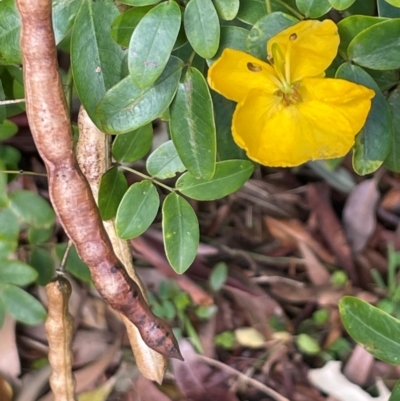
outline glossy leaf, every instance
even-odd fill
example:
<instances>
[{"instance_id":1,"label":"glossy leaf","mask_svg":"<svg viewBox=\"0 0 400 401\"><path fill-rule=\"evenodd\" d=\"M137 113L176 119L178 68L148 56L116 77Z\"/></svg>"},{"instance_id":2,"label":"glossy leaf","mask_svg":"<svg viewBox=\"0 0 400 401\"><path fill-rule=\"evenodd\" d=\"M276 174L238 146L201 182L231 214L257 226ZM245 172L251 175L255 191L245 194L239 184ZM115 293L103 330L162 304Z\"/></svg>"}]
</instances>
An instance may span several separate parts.
<instances>
[{"instance_id":1,"label":"glossy leaf","mask_svg":"<svg viewBox=\"0 0 400 401\"><path fill-rule=\"evenodd\" d=\"M160 201L157 191L153 184L149 180L144 180L131 186L125 194L121 202L117 212L115 225L118 236L123 239L130 239L141 235L151 225L157 214Z\"/></svg>"},{"instance_id":2,"label":"glossy leaf","mask_svg":"<svg viewBox=\"0 0 400 401\"><path fill-rule=\"evenodd\" d=\"M330 4L329 0L296 0L296 4L300 12L304 14L306 18L318 18L322 16L328 12L331 8L331 4Z\"/></svg>"},{"instance_id":3,"label":"glossy leaf","mask_svg":"<svg viewBox=\"0 0 400 401\"><path fill-rule=\"evenodd\" d=\"M297 23L299 20L287 14L280 12L274 12L263 17L255 23L248 35L246 42L246 48L248 52L258 58L266 60L267 58L267 53L266 44L269 40L272 37L283 30Z\"/></svg>"},{"instance_id":4,"label":"glossy leaf","mask_svg":"<svg viewBox=\"0 0 400 401\"><path fill-rule=\"evenodd\" d=\"M400 108L400 88L398 87L392 92L391 92L387 100L392 119L393 133L391 140L390 149L389 153L384 163L385 166L389 169L396 172L400 172L400 116L399 112Z\"/></svg>"},{"instance_id":5,"label":"glossy leaf","mask_svg":"<svg viewBox=\"0 0 400 401\"><path fill-rule=\"evenodd\" d=\"M400 19L392 19L374 25L364 30L351 41L348 48L348 56L356 63L368 68L380 70L388 70L400 68L400 43L398 39L398 33L400 29Z\"/></svg>"},{"instance_id":6,"label":"glossy leaf","mask_svg":"<svg viewBox=\"0 0 400 401\"><path fill-rule=\"evenodd\" d=\"M400 0L385 0L387 3L395 7L399 8L400 6Z\"/></svg>"},{"instance_id":7,"label":"glossy leaf","mask_svg":"<svg viewBox=\"0 0 400 401\"><path fill-rule=\"evenodd\" d=\"M9 284L0 284L0 299L4 305L8 313L17 320L28 325L36 325L42 322L46 316L46 311L40 302L34 297L15 285Z\"/></svg>"},{"instance_id":8,"label":"glossy leaf","mask_svg":"<svg viewBox=\"0 0 400 401\"><path fill-rule=\"evenodd\" d=\"M148 87L155 82L165 68L178 35L181 23L181 13L180 8L175 1L161 3L147 12L137 25L131 37L128 53L128 63L131 79L138 88L144 88Z\"/></svg>"},{"instance_id":9,"label":"glossy leaf","mask_svg":"<svg viewBox=\"0 0 400 401\"><path fill-rule=\"evenodd\" d=\"M18 245L19 225L18 219L16 215L8 208L1 208L0 211L0 258L7 258L11 252L15 251Z\"/></svg>"},{"instance_id":10,"label":"glossy leaf","mask_svg":"<svg viewBox=\"0 0 400 401\"><path fill-rule=\"evenodd\" d=\"M11 192L9 196L10 203L9 204L10 209L22 220L26 223L35 227L41 227L43 228L53 226L55 219L55 213L46 200L32 191L24 190L16 190Z\"/></svg>"},{"instance_id":11,"label":"glossy leaf","mask_svg":"<svg viewBox=\"0 0 400 401\"><path fill-rule=\"evenodd\" d=\"M80 258L76 250L75 246L72 246L68 253L66 262L65 267L67 271L80 280L86 283L91 284L91 278L90 271L88 267ZM55 248L57 257L60 263L63 258L67 247L67 243L58 243Z\"/></svg>"},{"instance_id":12,"label":"glossy leaf","mask_svg":"<svg viewBox=\"0 0 400 401\"><path fill-rule=\"evenodd\" d=\"M140 21L146 15L148 11L152 9L152 5L147 7L138 7L132 8L128 10L121 14L113 21L111 29L111 34L114 40L120 45L125 47L129 47L130 40L133 32Z\"/></svg>"},{"instance_id":13,"label":"glossy leaf","mask_svg":"<svg viewBox=\"0 0 400 401\"><path fill-rule=\"evenodd\" d=\"M240 0L213 0L213 3L218 14L221 19L231 21L229 20L233 20L236 16L238 12L240 4Z\"/></svg>"},{"instance_id":14,"label":"glossy leaf","mask_svg":"<svg viewBox=\"0 0 400 401\"><path fill-rule=\"evenodd\" d=\"M52 226L44 228L39 228L32 226L30 226L27 232L28 240L30 244L40 244L46 242L50 238L53 233L54 227Z\"/></svg>"},{"instance_id":15,"label":"glossy leaf","mask_svg":"<svg viewBox=\"0 0 400 401\"><path fill-rule=\"evenodd\" d=\"M398 365L400 362L400 321L394 318L385 312L355 297L346 296L339 301L339 310L343 324L346 330L355 341L360 344L370 353L375 357L381 360L389 363Z\"/></svg>"},{"instance_id":16,"label":"glossy leaf","mask_svg":"<svg viewBox=\"0 0 400 401\"><path fill-rule=\"evenodd\" d=\"M389 401L396 401L400 400L400 381L398 381L392 391L391 395L389 399Z\"/></svg>"},{"instance_id":17,"label":"glossy leaf","mask_svg":"<svg viewBox=\"0 0 400 401\"><path fill-rule=\"evenodd\" d=\"M333 8L337 10L344 10L350 7L356 0L329 0L330 3Z\"/></svg>"},{"instance_id":18,"label":"glossy leaf","mask_svg":"<svg viewBox=\"0 0 400 401\"><path fill-rule=\"evenodd\" d=\"M0 283L5 283L12 284L20 286L24 286L29 284L35 281L38 275L35 269L25 263L18 260L0 259Z\"/></svg>"},{"instance_id":19,"label":"glossy leaf","mask_svg":"<svg viewBox=\"0 0 400 401\"><path fill-rule=\"evenodd\" d=\"M1 0L0 5L0 65L9 64L16 64L21 63L20 40L20 20L16 5L14 0Z\"/></svg>"},{"instance_id":20,"label":"glossy leaf","mask_svg":"<svg viewBox=\"0 0 400 401\"><path fill-rule=\"evenodd\" d=\"M108 90L121 79L121 69L124 53L118 44L113 41L110 35L110 27L113 20L120 14L114 3L110 0L100 1L82 0L82 4L76 16L71 39L71 64L75 87L78 94L79 98L93 122L99 126L99 122L95 113L95 107Z\"/></svg>"},{"instance_id":21,"label":"glossy leaf","mask_svg":"<svg viewBox=\"0 0 400 401\"><path fill-rule=\"evenodd\" d=\"M77 13L82 3L82 0L52 0L52 17L53 27L56 44L58 44L67 34L72 27Z\"/></svg>"},{"instance_id":22,"label":"glossy leaf","mask_svg":"<svg viewBox=\"0 0 400 401\"><path fill-rule=\"evenodd\" d=\"M123 162L133 162L142 158L150 151L152 143L153 135L153 130L151 124L147 124L142 127L134 131L124 134L117 136L113 143L112 148L112 154L114 158L118 161Z\"/></svg>"},{"instance_id":23,"label":"glossy leaf","mask_svg":"<svg viewBox=\"0 0 400 401\"><path fill-rule=\"evenodd\" d=\"M208 86L203 75L196 68L189 68L182 83L179 84L178 90L175 98L171 105L170 112L170 124L171 136L180 158L187 169L192 175L198 178L210 179L213 175L215 170L216 154L216 136L214 118L211 96L209 92Z\"/></svg>"},{"instance_id":24,"label":"glossy leaf","mask_svg":"<svg viewBox=\"0 0 400 401\"><path fill-rule=\"evenodd\" d=\"M117 166L110 169L102 176L99 188L98 201L98 205L101 216L103 220L109 220L115 217L117 212L118 206L128 187L127 181L122 171L119 171Z\"/></svg>"},{"instance_id":25,"label":"glossy leaf","mask_svg":"<svg viewBox=\"0 0 400 401\"><path fill-rule=\"evenodd\" d=\"M392 123L388 105L383 95L374 81L364 70L357 66L351 65L346 63L339 68L336 75L337 78L342 78L369 87L375 91L375 96L372 100L372 106L366 122L364 126L356 138L356 143L354 147L353 160L353 166L356 172L361 175L368 174L373 172L382 165L389 152L389 148L392 135Z\"/></svg>"},{"instance_id":26,"label":"glossy leaf","mask_svg":"<svg viewBox=\"0 0 400 401\"><path fill-rule=\"evenodd\" d=\"M348 47L351 42L358 34L362 32L366 29L372 26L381 22L385 21L385 19L377 17L366 16L362 15L355 15L342 19L338 24L338 30L340 38L339 52L347 56L347 51Z\"/></svg>"},{"instance_id":27,"label":"glossy leaf","mask_svg":"<svg viewBox=\"0 0 400 401\"><path fill-rule=\"evenodd\" d=\"M4 105L0 105L0 124L2 124L6 117L6 106ZM0 101L4 101L6 99L2 83L1 78L0 80ZM2 130L0 127L0 136L2 131Z\"/></svg>"},{"instance_id":28,"label":"glossy leaf","mask_svg":"<svg viewBox=\"0 0 400 401\"><path fill-rule=\"evenodd\" d=\"M162 209L162 226L164 243L167 259L175 271L180 274L184 273L191 265L196 256L199 243L199 226L196 214L190 204L182 197L175 193L171 193L165 198Z\"/></svg>"},{"instance_id":29,"label":"glossy leaf","mask_svg":"<svg viewBox=\"0 0 400 401\"><path fill-rule=\"evenodd\" d=\"M184 195L197 200L213 200L221 198L230 194L238 190L248 179L251 175L254 169L254 166L252 162L244 160L228 160L228 161L217 162L215 174L211 180L197 179L188 172L182 175L178 180L175 187Z\"/></svg>"},{"instance_id":30,"label":"glossy leaf","mask_svg":"<svg viewBox=\"0 0 400 401\"><path fill-rule=\"evenodd\" d=\"M44 286L49 283L54 275L55 270L54 261L52 255L48 251L44 249L39 247L35 247L32 251L30 255L29 263L36 271L38 275L36 281L38 285Z\"/></svg>"},{"instance_id":31,"label":"glossy leaf","mask_svg":"<svg viewBox=\"0 0 400 401\"><path fill-rule=\"evenodd\" d=\"M7 174L5 173L0 172L0 208L8 205L7 182ZM6 166L0 158L0 171L5 170L6 170Z\"/></svg>"},{"instance_id":32,"label":"glossy leaf","mask_svg":"<svg viewBox=\"0 0 400 401\"><path fill-rule=\"evenodd\" d=\"M212 58L216 53L218 49L220 37L220 26L217 12L211 0L190 0L185 9L184 20L185 33L189 42L195 51L203 58Z\"/></svg>"},{"instance_id":33,"label":"glossy leaf","mask_svg":"<svg viewBox=\"0 0 400 401\"><path fill-rule=\"evenodd\" d=\"M385 0L378 0L376 1L378 8L378 15L382 17L395 18L399 18L400 16L400 8L392 5L387 1Z\"/></svg>"},{"instance_id":34,"label":"glossy leaf","mask_svg":"<svg viewBox=\"0 0 400 401\"><path fill-rule=\"evenodd\" d=\"M169 106L175 94L181 73L183 62L175 57L171 57L163 73L151 87L144 89L137 88L129 76L124 79L110 90L106 94L102 100L98 104L96 112L101 122L103 130L112 134L116 134L125 133L136 129L150 122L160 116Z\"/></svg>"},{"instance_id":35,"label":"glossy leaf","mask_svg":"<svg viewBox=\"0 0 400 401\"><path fill-rule=\"evenodd\" d=\"M18 131L18 126L13 122L9 120L4 120L0 125L0 140L4 140L9 138L16 134Z\"/></svg>"},{"instance_id":36,"label":"glossy leaf","mask_svg":"<svg viewBox=\"0 0 400 401\"><path fill-rule=\"evenodd\" d=\"M182 162L179 156L174 144L172 140L171 140L164 143L157 148L148 158L146 162L146 168L149 174L156 178L163 179L171 178L175 176L177 172L182 172L186 170L186 168Z\"/></svg>"},{"instance_id":37,"label":"glossy leaf","mask_svg":"<svg viewBox=\"0 0 400 401\"><path fill-rule=\"evenodd\" d=\"M119 2L121 2L121 3L138 7L140 7L155 4L159 3L162 0L124 0Z\"/></svg>"}]
</instances>

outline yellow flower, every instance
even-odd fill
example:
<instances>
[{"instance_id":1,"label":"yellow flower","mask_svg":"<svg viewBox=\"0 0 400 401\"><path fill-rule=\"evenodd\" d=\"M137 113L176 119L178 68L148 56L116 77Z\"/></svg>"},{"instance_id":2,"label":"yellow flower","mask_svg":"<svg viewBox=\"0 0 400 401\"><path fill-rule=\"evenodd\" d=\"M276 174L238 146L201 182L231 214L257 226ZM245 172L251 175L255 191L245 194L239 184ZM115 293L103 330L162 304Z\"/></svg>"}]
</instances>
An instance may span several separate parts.
<instances>
[{"instance_id":1,"label":"yellow flower","mask_svg":"<svg viewBox=\"0 0 400 401\"><path fill-rule=\"evenodd\" d=\"M324 72L336 56L339 43L339 38L336 25L331 20L317 21L301 21L268 40L267 50L269 55L267 63L243 52L231 49L225 49L221 57L209 68L208 81L212 88L227 98L238 102L233 116L232 131L234 139L238 146L244 149L250 159L268 166L295 166L310 160L334 158L344 156L354 144L356 134L363 128L370 109L374 91L346 80L324 78Z\"/></svg>"}]
</instances>

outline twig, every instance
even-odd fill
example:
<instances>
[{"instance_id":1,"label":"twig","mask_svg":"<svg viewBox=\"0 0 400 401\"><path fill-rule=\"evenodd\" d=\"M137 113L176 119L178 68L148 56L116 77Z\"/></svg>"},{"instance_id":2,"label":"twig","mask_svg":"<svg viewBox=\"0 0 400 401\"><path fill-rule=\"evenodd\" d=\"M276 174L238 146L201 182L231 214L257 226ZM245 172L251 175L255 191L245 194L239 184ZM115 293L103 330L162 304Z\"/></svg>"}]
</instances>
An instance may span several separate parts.
<instances>
[{"instance_id":1,"label":"twig","mask_svg":"<svg viewBox=\"0 0 400 401\"><path fill-rule=\"evenodd\" d=\"M239 377L239 378L245 382L252 385L256 388L278 401L290 401L290 400L276 392L276 391L268 387L257 380L247 376L241 372L221 362L205 356L201 355L197 355L197 359L198 358L204 361L210 365L217 367Z\"/></svg>"},{"instance_id":2,"label":"twig","mask_svg":"<svg viewBox=\"0 0 400 401\"><path fill-rule=\"evenodd\" d=\"M4 100L0 101L0 105L4 105L20 103L25 102L25 99L14 99L10 100Z\"/></svg>"}]
</instances>

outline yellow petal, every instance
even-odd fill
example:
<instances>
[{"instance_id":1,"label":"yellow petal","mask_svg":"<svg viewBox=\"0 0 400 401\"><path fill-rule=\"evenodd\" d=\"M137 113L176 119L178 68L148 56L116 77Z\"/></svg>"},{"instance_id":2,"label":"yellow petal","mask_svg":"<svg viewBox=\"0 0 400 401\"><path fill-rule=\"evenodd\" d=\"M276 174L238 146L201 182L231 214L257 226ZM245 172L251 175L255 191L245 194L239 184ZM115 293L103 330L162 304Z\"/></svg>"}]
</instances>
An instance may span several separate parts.
<instances>
[{"instance_id":1,"label":"yellow petal","mask_svg":"<svg viewBox=\"0 0 400 401\"><path fill-rule=\"evenodd\" d=\"M303 101L287 106L278 102L276 96L272 96L258 89L252 90L244 100L238 104L233 117L232 131L235 140L238 145L246 150L248 157L264 165L285 167L296 166L310 160L334 158L344 156L353 146L356 134L360 131L367 117L374 92L364 87L343 80L325 79L307 79L300 91L303 97Z\"/></svg>"},{"instance_id":2,"label":"yellow petal","mask_svg":"<svg viewBox=\"0 0 400 401\"><path fill-rule=\"evenodd\" d=\"M272 56L272 48L273 44L277 44L281 50L288 65L290 72L290 82L296 82L306 77L316 77L326 70L336 56L339 44L339 37L337 27L332 20L317 21L315 20L302 21L290 27L279 33L268 41L267 48L268 54Z\"/></svg>"},{"instance_id":3,"label":"yellow petal","mask_svg":"<svg viewBox=\"0 0 400 401\"><path fill-rule=\"evenodd\" d=\"M278 89L275 83L277 78L273 69L270 65L244 52L232 49L225 49L220 57L210 68L208 72L208 82L211 88L220 93L227 98L238 102L244 98L252 88L261 88L268 93L272 93Z\"/></svg>"}]
</instances>

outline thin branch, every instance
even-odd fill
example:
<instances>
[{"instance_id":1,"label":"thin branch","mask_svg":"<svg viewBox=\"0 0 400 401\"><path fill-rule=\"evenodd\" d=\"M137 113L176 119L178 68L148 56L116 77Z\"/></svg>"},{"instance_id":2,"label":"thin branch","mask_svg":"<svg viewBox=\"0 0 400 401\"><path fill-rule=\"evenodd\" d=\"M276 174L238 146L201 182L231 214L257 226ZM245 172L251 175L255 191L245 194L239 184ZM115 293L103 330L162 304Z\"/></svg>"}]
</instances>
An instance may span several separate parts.
<instances>
[{"instance_id":1,"label":"thin branch","mask_svg":"<svg viewBox=\"0 0 400 401\"><path fill-rule=\"evenodd\" d=\"M15 99L11 100L4 100L0 101L0 106L3 105L13 104L25 102L25 99Z\"/></svg>"}]
</instances>

